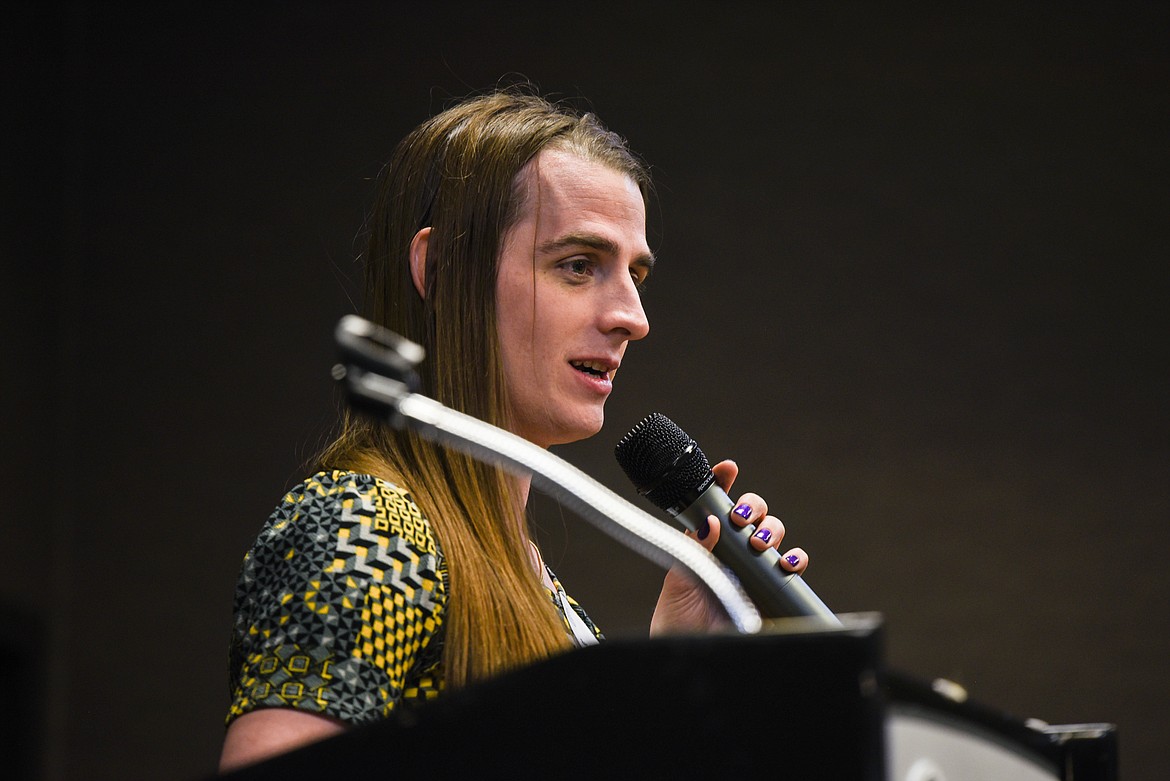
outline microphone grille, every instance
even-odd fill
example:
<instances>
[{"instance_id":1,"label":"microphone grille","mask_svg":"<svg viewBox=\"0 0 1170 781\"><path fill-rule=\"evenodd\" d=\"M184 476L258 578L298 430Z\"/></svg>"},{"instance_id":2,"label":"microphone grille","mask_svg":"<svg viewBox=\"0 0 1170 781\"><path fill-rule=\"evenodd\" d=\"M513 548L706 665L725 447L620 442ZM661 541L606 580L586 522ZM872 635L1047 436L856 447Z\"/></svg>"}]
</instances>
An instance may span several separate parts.
<instances>
[{"instance_id":1,"label":"microphone grille","mask_svg":"<svg viewBox=\"0 0 1170 781\"><path fill-rule=\"evenodd\" d=\"M696 443L670 419L660 413L651 413L628 432L615 447L615 456L620 466L638 490L660 509L670 511L678 506L681 499L704 481L710 471L708 460Z\"/></svg>"}]
</instances>

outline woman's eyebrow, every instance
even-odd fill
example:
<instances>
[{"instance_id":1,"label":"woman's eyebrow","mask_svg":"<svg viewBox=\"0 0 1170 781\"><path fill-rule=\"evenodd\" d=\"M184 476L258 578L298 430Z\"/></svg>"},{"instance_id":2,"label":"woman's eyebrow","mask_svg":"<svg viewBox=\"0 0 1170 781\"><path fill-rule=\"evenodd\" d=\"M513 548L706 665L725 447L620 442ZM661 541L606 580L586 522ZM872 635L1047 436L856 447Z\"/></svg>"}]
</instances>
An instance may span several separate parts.
<instances>
[{"instance_id":1,"label":"woman's eyebrow","mask_svg":"<svg viewBox=\"0 0 1170 781\"><path fill-rule=\"evenodd\" d=\"M578 247L593 249L614 256L620 255L620 247L614 242L606 237L590 233L578 233L574 232L547 241L538 246L538 251L542 254L551 254L571 248ZM646 253L635 259L634 264L649 269L655 265L655 259L652 253Z\"/></svg>"}]
</instances>

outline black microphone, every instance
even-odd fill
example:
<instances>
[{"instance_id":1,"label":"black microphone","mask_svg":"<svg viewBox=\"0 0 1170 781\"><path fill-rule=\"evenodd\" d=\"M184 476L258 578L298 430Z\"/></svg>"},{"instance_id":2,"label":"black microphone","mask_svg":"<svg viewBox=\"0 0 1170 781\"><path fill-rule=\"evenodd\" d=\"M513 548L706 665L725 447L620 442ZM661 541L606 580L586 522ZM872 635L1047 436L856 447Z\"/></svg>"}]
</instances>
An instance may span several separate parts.
<instances>
[{"instance_id":1,"label":"black microphone","mask_svg":"<svg viewBox=\"0 0 1170 781\"><path fill-rule=\"evenodd\" d=\"M823 603L801 577L778 568L780 554L772 547L757 552L748 542L757 529L751 523L740 527L728 519L734 503L716 482L707 458L697 444L670 419L659 413L652 413L630 430L614 448L617 461L640 493L658 507L676 518L691 531L704 524L709 515L717 516L721 527L719 540L714 547L714 555L738 577L745 591L765 617L811 616L833 625L840 625L840 621Z\"/></svg>"}]
</instances>

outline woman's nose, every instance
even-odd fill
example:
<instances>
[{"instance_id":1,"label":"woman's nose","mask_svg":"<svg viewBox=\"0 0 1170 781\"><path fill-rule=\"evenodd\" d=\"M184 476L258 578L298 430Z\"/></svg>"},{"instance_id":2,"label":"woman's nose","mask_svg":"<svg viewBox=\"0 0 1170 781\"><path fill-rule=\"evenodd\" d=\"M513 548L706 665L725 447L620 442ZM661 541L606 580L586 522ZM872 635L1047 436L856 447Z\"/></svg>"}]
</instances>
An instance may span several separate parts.
<instances>
[{"instance_id":1,"label":"woman's nose","mask_svg":"<svg viewBox=\"0 0 1170 781\"><path fill-rule=\"evenodd\" d=\"M605 331L622 331L630 341L643 339L649 333L649 325L636 284L632 279L628 278L617 286L618 290L612 291L606 306Z\"/></svg>"}]
</instances>

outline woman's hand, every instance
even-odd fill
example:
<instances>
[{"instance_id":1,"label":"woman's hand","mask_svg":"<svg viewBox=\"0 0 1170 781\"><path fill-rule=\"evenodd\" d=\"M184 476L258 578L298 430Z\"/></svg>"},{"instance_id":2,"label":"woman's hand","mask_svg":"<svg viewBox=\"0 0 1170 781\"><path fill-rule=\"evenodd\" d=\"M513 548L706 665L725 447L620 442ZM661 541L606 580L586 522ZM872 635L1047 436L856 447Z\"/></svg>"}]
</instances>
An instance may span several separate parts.
<instances>
[{"instance_id":1,"label":"woman's hand","mask_svg":"<svg viewBox=\"0 0 1170 781\"><path fill-rule=\"evenodd\" d=\"M682 568L675 567L668 571L651 623L650 635L674 632L700 632L728 625L729 621L722 608L705 587L695 581ZM785 527L778 517L768 515L767 503L757 494L747 493L740 497L729 517L737 525L755 524L757 530L748 543L755 549L778 548L785 534ZM708 516L707 525L687 534L709 550L713 549L720 537L720 526L715 516ZM800 548L793 548L781 554L780 566L787 572L800 574L808 567L809 556ZM738 475L738 467L733 461L725 460L711 467L718 485L728 492Z\"/></svg>"}]
</instances>

